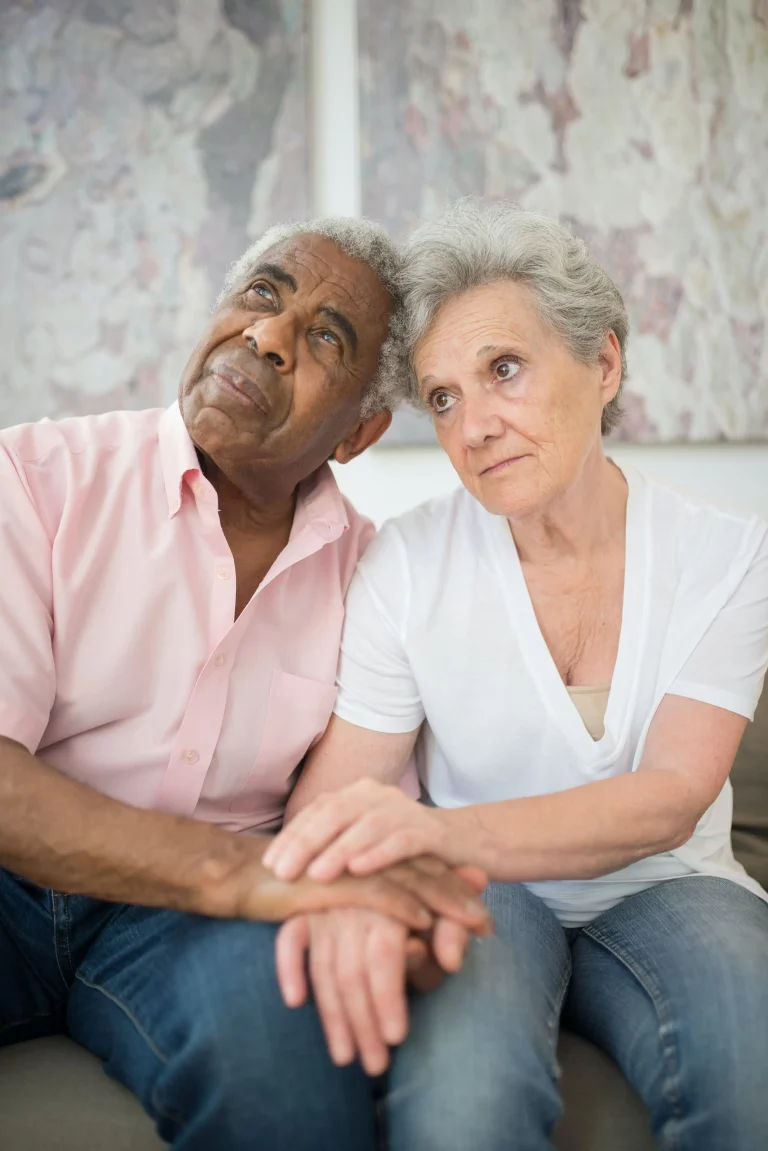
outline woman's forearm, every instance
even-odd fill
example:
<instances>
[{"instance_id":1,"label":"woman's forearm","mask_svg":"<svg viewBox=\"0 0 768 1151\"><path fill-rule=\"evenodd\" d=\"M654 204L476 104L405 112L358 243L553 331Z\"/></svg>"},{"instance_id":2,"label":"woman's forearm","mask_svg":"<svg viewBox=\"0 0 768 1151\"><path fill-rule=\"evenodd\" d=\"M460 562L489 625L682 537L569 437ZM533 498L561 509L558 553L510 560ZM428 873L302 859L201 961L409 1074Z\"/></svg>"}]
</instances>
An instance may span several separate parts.
<instances>
[{"instance_id":1,"label":"woman's forearm","mask_svg":"<svg viewBox=\"0 0 768 1151\"><path fill-rule=\"evenodd\" d=\"M616 871L642 858L673 849L689 839L702 812L697 809L689 780L671 771L647 770L585 785L557 793L441 811L441 815L452 833L467 842L467 861L483 868L492 880L511 882L574 878L591 878Z\"/></svg>"}]
</instances>

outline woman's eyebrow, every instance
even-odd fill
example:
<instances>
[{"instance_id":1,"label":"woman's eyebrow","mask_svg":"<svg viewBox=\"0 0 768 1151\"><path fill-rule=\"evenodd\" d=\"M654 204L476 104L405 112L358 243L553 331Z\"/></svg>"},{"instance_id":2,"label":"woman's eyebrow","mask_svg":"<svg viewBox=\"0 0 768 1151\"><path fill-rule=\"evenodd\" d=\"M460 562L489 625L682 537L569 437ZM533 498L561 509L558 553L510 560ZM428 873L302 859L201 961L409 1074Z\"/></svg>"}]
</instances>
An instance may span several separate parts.
<instances>
[{"instance_id":1,"label":"woman's eyebrow","mask_svg":"<svg viewBox=\"0 0 768 1151\"><path fill-rule=\"evenodd\" d=\"M353 352L357 351L358 343L358 339L356 331L350 320L341 312L331 306L325 305L318 308L318 313L325 316L336 324L345 334L351 346Z\"/></svg>"},{"instance_id":2,"label":"woman's eyebrow","mask_svg":"<svg viewBox=\"0 0 768 1151\"><path fill-rule=\"evenodd\" d=\"M509 345L484 345L477 350L476 359L489 354L494 355L511 354L511 350Z\"/></svg>"}]
</instances>

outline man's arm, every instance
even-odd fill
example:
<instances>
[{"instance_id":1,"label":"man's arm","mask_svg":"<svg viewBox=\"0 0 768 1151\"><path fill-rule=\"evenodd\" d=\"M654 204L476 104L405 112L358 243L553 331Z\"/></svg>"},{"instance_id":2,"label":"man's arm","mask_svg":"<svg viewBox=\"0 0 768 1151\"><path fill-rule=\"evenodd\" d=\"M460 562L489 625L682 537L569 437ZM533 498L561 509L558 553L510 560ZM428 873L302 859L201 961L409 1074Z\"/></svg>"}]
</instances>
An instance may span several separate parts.
<instances>
[{"instance_id":1,"label":"man's arm","mask_svg":"<svg viewBox=\"0 0 768 1151\"><path fill-rule=\"evenodd\" d=\"M346 876L330 886L306 880L291 884L278 880L262 865L262 855L271 837L235 834L200 821L126 806L60 774L16 742L0 736L0 865L44 886L112 901L173 908L207 915L278 921L294 914L343 906L360 906L388 914L417 930L430 926L434 914L449 914L472 929L486 923L486 914L478 900L468 903L469 887L446 869L440 876L398 867L368 881Z\"/></svg>"}]
</instances>

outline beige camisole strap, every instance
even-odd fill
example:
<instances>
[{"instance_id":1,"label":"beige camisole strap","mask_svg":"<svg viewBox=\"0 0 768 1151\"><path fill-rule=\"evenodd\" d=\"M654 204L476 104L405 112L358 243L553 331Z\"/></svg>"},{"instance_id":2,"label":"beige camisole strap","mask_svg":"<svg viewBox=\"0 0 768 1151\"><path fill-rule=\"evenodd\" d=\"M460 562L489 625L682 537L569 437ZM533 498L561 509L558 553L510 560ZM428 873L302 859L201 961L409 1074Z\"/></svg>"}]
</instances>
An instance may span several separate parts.
<instances>
[{"instance_id":1,"label":"beige camisole strap","mask_svg":"<svg viewBox=\"0 0 768 1151\"><path fill-rule=\"evenodd\" d=\"M605 732L604 721L611 684L597 686L567 686L567 690L571 699L578 711L590 736L596 741L602 738Z\"/></svg>"}]
</instances>

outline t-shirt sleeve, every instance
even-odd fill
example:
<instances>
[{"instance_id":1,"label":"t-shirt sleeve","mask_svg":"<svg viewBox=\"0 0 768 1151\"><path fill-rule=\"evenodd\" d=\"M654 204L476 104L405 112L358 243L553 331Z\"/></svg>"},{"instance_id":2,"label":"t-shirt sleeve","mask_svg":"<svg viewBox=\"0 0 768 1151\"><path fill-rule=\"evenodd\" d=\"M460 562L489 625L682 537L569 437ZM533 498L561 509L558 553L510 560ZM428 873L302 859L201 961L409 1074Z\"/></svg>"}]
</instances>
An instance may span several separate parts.
<instances>
[{"instance_id":1,"label":"t-shirt sleeve","mask_svg":"<svg viewBox=\"0 0 768 1151\"><path fill-rule=\"evenodd\" d=\"M346 614L338 672L338 691L335 712L339 717L357 726L385 733L405 733L418 729L424 718L424 711L407 655L404 640L410 594L408 573L402 542L394 529L385 527L371 544L351 583L346 601Z\"/></svg>"},{"instance_id":2,"label":"t-shirt sleeve","mask_svg":"<svg viewBox=\"0 0 768 1151\"><path fill-rule=\"evenodd\" d=\"M768 531L766 531L751 563L741 581L700 640L667 693L694 699L730 710L751 720L760 697L768 662Z\"/></svg>"},{"instance_id":3,"label":"t-shirt sleeve","mask_svg":"<svg viewBox=\"0 0 768 1151\"><path fill-rule=\"evenodd\" d=\"M14 453L0 444L0 734L21 743L34 754L47 726L55 695L56 681L52 644L53 624L51 565L51 543L36 508L21 465Z\"/></svg>"}]
</instances>

